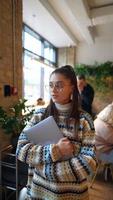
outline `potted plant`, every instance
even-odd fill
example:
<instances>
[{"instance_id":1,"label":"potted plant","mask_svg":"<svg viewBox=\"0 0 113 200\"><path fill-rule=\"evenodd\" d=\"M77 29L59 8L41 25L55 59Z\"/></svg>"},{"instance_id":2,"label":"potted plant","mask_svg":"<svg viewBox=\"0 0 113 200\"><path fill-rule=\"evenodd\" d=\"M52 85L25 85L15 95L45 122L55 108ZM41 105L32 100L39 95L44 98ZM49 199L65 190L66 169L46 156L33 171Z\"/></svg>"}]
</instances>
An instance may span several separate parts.
<instances>
[{"instance_id":1,"label":"potted plant","mask_svg":"<svg viewBox=\"0 0 113 200\"><path fill-rule=\"evenodd\" d=\"M16 146L18 138L19 135L30 119L34 111L34 107L28 106L26 104L27 100L25 99L21 99L16 103L7 111L2 107L0 105L0 128L2 128L5 134L11 135L11 142L15 150Z\"/></svg>"}]
</instances>

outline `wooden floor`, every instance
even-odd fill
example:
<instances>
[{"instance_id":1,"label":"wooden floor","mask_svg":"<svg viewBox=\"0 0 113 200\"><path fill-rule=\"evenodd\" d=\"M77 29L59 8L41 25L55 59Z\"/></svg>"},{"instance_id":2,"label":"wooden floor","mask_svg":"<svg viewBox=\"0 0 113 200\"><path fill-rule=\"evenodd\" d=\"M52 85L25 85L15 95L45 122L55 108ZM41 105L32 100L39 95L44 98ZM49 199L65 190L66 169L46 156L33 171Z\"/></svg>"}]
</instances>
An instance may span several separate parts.
<instances>
[{"instance_id":1,"label":"wooden floor","mask_svg":"<svg viewBox=\"0 0 113 200\"><path fill-rule=\"evenodd\" d=\"M108 180L106 182L104 179L104 175L102 172L98 174L95 181L94 182L93 186L91 187L93 188L89 188L90 200L113 200L113 181L110 175L109 176Z\"/></svg>"}]
</instances>

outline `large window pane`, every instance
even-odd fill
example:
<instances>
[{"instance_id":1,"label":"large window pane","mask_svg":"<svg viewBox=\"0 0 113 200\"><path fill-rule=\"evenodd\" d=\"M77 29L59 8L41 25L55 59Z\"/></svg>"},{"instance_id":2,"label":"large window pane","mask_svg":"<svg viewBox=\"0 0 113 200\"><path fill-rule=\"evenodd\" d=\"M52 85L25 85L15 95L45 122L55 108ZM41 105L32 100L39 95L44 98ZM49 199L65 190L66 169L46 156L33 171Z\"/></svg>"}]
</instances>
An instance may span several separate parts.
<instances>
[{"instance_id":1,"label":"large window pane","mask_svg":"<svg viewBox=\"0 0 113 200\"><path fill-rule=\"evenodd\" d=\"M27 99L34 100L40 97L40 85L41 71L41 67L40 63L36 60L37 59L30 56L27 54L25 54L24 57L24 69L23 67L24 73L24 97Z\"/></svg>"},{"instance_id":2,"label":"large window pane","mask_svg":"<svg viewBox=\"0 0 113 200\"><path fill-rule=\"evenodd\" d=\"M44 87L45 85L44 90L44 99L48 102L50 98L49 89L48 84L49 86L49 78L51 73L54 69L47 66L45 67L44 68Z\"/></svg>"},{"instance_id":3,"label":"large window pane","mask_svg":"<svg viewBox=\"0 0 113 200\"><path fill-rule=\"evenodd\" d=\"M55 51L52 47L50 50L50 61L54 62L54 64L56 60L56 56Z\"/></svg>"},{"instance_id":4,"label":"large window pane","mask_svg":"<svg viewBox=\"0 0 113 200\"><path fill-rule=\"evenodd\" d=\"M25 32L24 39L24 48L34 53L39 55L40 57L41 55L41 41L37 39L31 35L29 33Z\"/></svg>"},{"instance_id":5,"label":"large window pane","mask_svg":"<svg viewBox=\"0 0 113 200\"><path fill-rule=\"evenodd\" d=\"M39 62L36 58L37 57L34 57L28 53L25 53L24 56L24 66L23 70L24 76L24 97L29 100L29 102L33 103L36 102L37 99L41 97L42 98L47 102L48 102L50 98L49 91L45 86L49 84L49 79L51 72L55 69L53 68L52 68Z\"/></svg>"},{"instance_id":6,"label":"large window pane","mask_svg":"<svg viewBox=\"0 0 113 200\"><path fill-rule=\"evenodd\" d=\"M39 98L43 98L47 103L50 99L49 90L44 86L49 84L49 80L50 74L54 69L56 65L56 51L55 47L35 32L25 25L24 29L24 33L23 37L24 41L23 40L24 53L24 57L23 76L24 82L23 86L24 96L28 101L28 102L32 104L33 103Z\"/></svg>"},{"instance_id":7,"label":"large window pane","mask_svg":"<svg viewBox=\"0 0 113 200\"><path fill-rule=\"evenodd\" d=\"M55 50L52 46L52 44L51 46L48 42L44 42L44 58L54 63L56 62L56 55L54 54L56 54Z\"/></svg>"}]
</instances>

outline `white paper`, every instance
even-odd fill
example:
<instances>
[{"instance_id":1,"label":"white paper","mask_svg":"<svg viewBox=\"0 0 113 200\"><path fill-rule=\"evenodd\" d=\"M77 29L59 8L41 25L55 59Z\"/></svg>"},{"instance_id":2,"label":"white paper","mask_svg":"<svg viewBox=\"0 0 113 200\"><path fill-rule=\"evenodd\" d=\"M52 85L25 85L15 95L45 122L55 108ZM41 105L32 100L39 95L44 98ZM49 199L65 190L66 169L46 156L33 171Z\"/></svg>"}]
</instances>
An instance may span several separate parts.
<instances>
[{"instance_id":1,"label":"white paper","mask_svg":"<svg viewBox=\"0 0 113 200\"><path fill-rule=\"evenodd\" d=\"M39 144L43 145L56 143L63 137L61 132L54 119L52 116L49 116L49 117L41 121L35 125L26 130L23 131L27 134L28 139L34 144Z\"/></svg>"}]
</instances>

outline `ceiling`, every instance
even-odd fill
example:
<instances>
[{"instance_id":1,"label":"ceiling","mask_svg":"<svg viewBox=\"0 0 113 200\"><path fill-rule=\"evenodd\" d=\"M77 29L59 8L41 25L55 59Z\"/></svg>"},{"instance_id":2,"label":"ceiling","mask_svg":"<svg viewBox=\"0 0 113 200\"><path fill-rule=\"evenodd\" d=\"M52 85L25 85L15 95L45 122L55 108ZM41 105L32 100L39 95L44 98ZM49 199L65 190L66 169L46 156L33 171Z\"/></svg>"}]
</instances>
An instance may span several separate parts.
<instances>
[{"instance_id":1,"label":"ceiling","mask_svg":"<svg viewBox=\"0 0 113 200\"><path fill-rule=\"evenodd\" d=\"M98 38L113 38L113 0L23 0L23 22L28 25L37 32L50 42L56 47L77 46L79 43L84 42L90 45L95 44L95 40Z\"/></svg>"}]
</instances>

